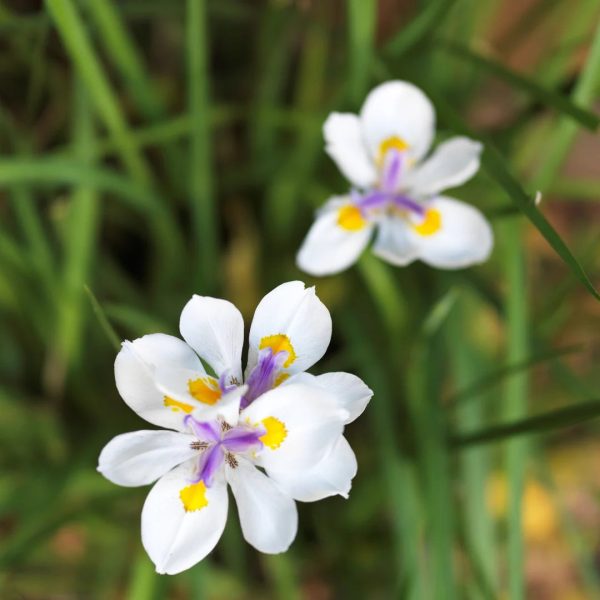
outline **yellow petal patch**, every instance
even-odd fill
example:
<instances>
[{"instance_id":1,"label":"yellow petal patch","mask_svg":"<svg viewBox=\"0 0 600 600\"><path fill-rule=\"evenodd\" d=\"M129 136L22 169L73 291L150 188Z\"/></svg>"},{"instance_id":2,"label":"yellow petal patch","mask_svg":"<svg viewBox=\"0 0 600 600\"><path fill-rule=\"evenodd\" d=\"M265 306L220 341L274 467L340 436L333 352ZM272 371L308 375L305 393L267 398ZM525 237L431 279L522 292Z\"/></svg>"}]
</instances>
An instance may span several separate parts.
<instances>
[{"instance_id":1,"label":"yellow petal patch","mask_svg":"<svg viewBox=\"0 0 600 600\"><path fill-rule=\"evenodd\" d=\"M268 417L262 420L262 425L266 428L266 433L259 438L264 445L274 450L278 448L287 436L287 431L283 422L274 417Z\"/></svg>"},{"instance_id":2,"label":"yellow petal patch","mask_svg":"<svg viewBox=\"0 0 600 600\"><path fill-rule=\"evenodd\" d=\"M199 481L198 483L192 484L180 490L179 495L186 512L190 512L200 510L208 505L208 501L206 498L206 487L204 481Z\"/></svg>"},{"instance_id":3,"label":"yellow petal patch","mask_svg":"<svg viewBox=\"0 0 600 600\"><path fill-rule=\"evenodd\" d=\"M193 397L200 402L210 405L214 405L221 397L221 391L217 380L211 377L206 377L193 380L188 380L188 390Z\"/></svg>"},{"instance_id":4,"label":"yellow petal patch","mask_svg":"<svg viewBox=\"0 0 600 600\"><path fill-rule=\"evenodd\" d=\"M403 152L409 148L409 146L406 141L401 138L397 136L391 136L380 143L378 158L378 162L380 166L382 165L386 155L388 151L393 149L399 152Z\"/></svg>"},{"instance_id":5,"label":"yellow petal patch","mask_svg":"<svg viewBox=\"0 0 600 600\"><path fill-rule=\"evenodd\" d=\"M364 228L367 223L358 207L351 205L346 205L339 208L337 221L338 225L342 228L349 231L358 231Z\"/></svg>"},{"instance_id":6,"label":"yellow petal patch","mask_svg":"<svg viewBox=\"0 0 600 600\"><path fill-rule=\"evenodd\" d=\"M167 407L171 407L172 411L177 412L181 410L182 411L187 413L191 413L193 411L194 407L190 405L176 400L170 397L166 396L164 398L164 405Z\"/></svg>"},{"instance_id":7,"label":"yellow petal patch","mask_svg":"<svg viewBox=\"0 0 600 600\"><path fill-rule=\"evenodd\" d=\"M434 209L428 209L422 221L418 224L413 224L412 227L417 233L423 236L428 236L437 232L442 226L440 212Z\"/></svg>"},{"instance_id":8,"label":"yellow petal patch","mask_svg":"<svg viewBox=\"0 0 600 600\"><path fill-rule=\"evenodd\" d=\"M279 352L283 351L287 352L287 358L282 367L288 368L296 359L296 354L288 336L284 334L273 334L275 335L266 336L262 338L259 344L259 350L266 348L271 348L273 355L277 354Z\"/></svg>"}]
</instances>

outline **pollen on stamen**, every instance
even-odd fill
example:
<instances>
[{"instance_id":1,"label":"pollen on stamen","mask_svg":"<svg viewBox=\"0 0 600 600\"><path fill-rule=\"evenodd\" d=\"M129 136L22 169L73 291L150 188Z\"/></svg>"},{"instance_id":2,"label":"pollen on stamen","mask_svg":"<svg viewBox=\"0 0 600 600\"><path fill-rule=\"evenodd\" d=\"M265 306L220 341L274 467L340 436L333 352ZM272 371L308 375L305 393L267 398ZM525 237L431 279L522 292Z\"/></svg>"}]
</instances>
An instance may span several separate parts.
<instances>
[{"instance_id":1,"label":"pollen on stamen","mask_svg":"<svg viewBox=\"0 0 600 600\"><path fill-rule=\"evenodd\" d=\"M225 456L225 461L227 462L228 466L232 468L236 468L239 464L237 460L233 454L229 452L227 452Z\"/></svg>"},{"instance_id":2,"label":"pollen on stamen","mask_svg":"<svg viewBox=\"0 0 600 600\"><path fill-rule=\"evenodd\" d=\"M197 440L190 443L190 448L194 450L204 450L208 447L208 443L201 441Z\"/></svg>"}]
</instances>

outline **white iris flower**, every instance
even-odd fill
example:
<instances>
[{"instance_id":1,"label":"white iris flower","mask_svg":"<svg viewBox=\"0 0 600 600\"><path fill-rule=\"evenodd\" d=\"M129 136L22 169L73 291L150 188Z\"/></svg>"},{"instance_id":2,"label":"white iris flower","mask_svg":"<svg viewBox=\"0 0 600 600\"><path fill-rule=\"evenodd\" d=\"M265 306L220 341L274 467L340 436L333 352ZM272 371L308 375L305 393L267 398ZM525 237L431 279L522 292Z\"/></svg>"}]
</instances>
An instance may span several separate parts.
<instances>
[{"instance_id":1,"label":"white iris flower","mask_svg":"<svg viewBox=\"0 0 600 600\"><path fill-rule=\"evenodd\" d=\"M431 103L421 90L408 82L390 81L379 86L370 92L359 114L332 113L323 125L327 152L354 187L350 195L331 198L320 211L297 256L298 266L307 273L319 276L340 272L354 263L368 244L373 232L377 230L373 251L376 255L397 266L405 266L417 259L439 268L456 269L483 262L489 257L493 244L493 235L490 225L480 211L469 205L440 193L444 190L463 184L477 172L482 145L465 137L454 137L442 143L427 157L435 132L435 113Z\"/></svg>"},{"instance_id":2,"label":"white iris flower","mask_svg":"<svg viewBox=\"0 0 600 600\"><path fill-rule=\"evenodd\" d=\"M283 553L296 537L297 515L295 500L313 501L337 494L347 497L357 466L354 454L343 434L344 426L362 413L373 393L359 378L347 373L330 373L314 377L304 372L323 356L331 339L331 317L313 289L298 281L283 284L265 296L257 308L251 325L247 366L243 382L241 363L244 329L242 317L234 305L222 299L194 296L181 312L180 330L185 342L170 335L152 334L124 344L115 361L116 384L125 402L145 420L169 430L138 431L117 436L101 451L98 469L109 481L126 486L146 485L158 480L148 495L142 511L142 542L159 573L177 574L202 560L215 546L224 530L228 508L227 483L232 487L245 540L264 553ZM211 367L216 376L206 374L202 360Z\"/></svg>"}]
</instances>

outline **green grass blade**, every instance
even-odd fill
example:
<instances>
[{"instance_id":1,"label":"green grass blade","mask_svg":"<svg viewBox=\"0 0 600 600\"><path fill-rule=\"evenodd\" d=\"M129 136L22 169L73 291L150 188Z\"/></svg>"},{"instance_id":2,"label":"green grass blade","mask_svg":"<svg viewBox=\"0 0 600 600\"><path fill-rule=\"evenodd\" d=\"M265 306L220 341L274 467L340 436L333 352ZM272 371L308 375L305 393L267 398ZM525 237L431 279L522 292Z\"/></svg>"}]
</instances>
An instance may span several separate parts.
<instances>
[{"instance_id":1,"label":"green grass blade","mask_svg":"<svg viewBox=\"0 0 600 600\"><path fill-rule=\"evenodd\" d=\"M143 184L149 184L152 179L150 171L132 139L125 119L118 101L111 88L107 77L95 52L77 9L71 0L47 0L46 5L71 59L78 70L82 80L87 87L90 97L95 104L97 110L107 128L115 138L123 162L135 180Z\"/></svg>"},{"instance_id":2,"label":"green grass blade","mask_svg":"<svg viewBox=\"0 0 600 600\"><path fill-rule=\"evenodd\" d=\"M186 41L188 92L188 109L192 119L190 160L188 165L190 210L192 217L192 227L194 239L194 264L198 265L195 270L194 281L196 288L208 294L215 291L220 270L217 262L218 226L214 195L214 184L212 174L212 147L210 117L208 58L209 47L206 0L187 0Z\"/></svg>"},{"instance_id":3,"label":"green grass blade","mask_svg":"<svg viewBox=\"0 0 600 600\"><path fill-rule=\"evenodd\" d=\"M482 158L482 165L488 173L505 191L511 200L530 221L579 280L596 299L600 301L600 295L586 273L568 247L553 227L535 205L532 198L527 194L512 173L504 158L490 141L483 139L486 148ZM483 136L475 136L440 96L435 95L436 103L445 118L454 129L475 138Z\"/></svg>"},{"instance_id":4,"label":"green grass blade","mask_svg":"<svg viewBox=\"0 0 600 600\"><path fill-rule=\"evenodd\" d=\"M140 552L137 556L133 564L131 571L131 575L126 596L127 600L159 600L158 589L163 588L166 581L165 577L160 578L155 571L154 565L145 552Z\"/></svg>"},{"instance_id":5,"label":"green grass blade","mask_svg":"<svg viewBox=\"0 0 600 600\"><path fill-rule=\"evenodd\" d=\"M108 320L100 304L91 290L87 285L84 288L88 296L94 313L101 327L112 346L117 352L121 349L121 339L116 332Z\"/></svg>"},{"instance_id":6,"label":"green grass blade","mask_svg":"<svg viewBox=\"0 0 600 600\"><path fill-rule=\"evenodd\" d=\"M98 29L99 37L112 61L121 73L123 81L144 116L152 120L162 117L165 113L163 104L147 75L142 58L131 38L116 6L111 0L86 0L85 7L94 21Z\"/></svg>"},{"instance_id":7,"label":"green grass blade","mask_svg":"<svg viewBox=\"0 0 600 600\"><path fill-rule=\"evenodd\" d=\"M460 449L468 446L491 443L509 440L517 436L530 435L567 428L600 417L600 400L592 400L552 411L542 415L531 417L469 433L463 433L455 435L450 438L451 445Z\"/></svg>"},{"instance_id":8,"label":"green grass blade","mask_svg":"<svg viewBox=\"0 0 600 600\"><path fill-rule=\"evenodd\" d=\"M451 395L447 401L448 404L457 404L470 399L487 391L494 386L500 384L507 376L529 370L534 367L557 358L582 351L583 347L578 345L550 350L530 356L526 359L513 364L506 365L472 382L466 387Z\"/></svg>"},{"instance_id":9,"label":"green grass blade","mask_svg":"<svg viewBox=\"0 0 600 600\"><path fill-rule=\"evenodd\" d=\"M349 88L349 96L357 104L361 102L369 83L369 78L372 67L372 58L374 50L374 40L377 15L377 2L373 0L348 0L347 5L349 37L349 53L350 69L348 82Z\"/></svg>"},{"instance_id":10,"label":"green grass blade","mask_svg":"<svg viewBox=\"0 0 600 600\"><path fill-rule=\"evenodd\" d=\"M89 166L81 161L70 158L55 158L50 156L37 158L12 158L0 159L0 186L6 186L14 184L41 185L88 185L97 189L114 194L126 201L134 209L158 217L164 215L160 203L160 199L150 191L116 172L104 167Z\"/></svg>"},{"instance_id":11,"label":"green grass blade","mask_svg":"<svg viewBox=\"0 0 600 600\"><path fill-rule=\"evenodd\" d=\"M577 133L577 127L571 121L562 120L551 134L553 139L545 141L546 152L540 169L534 179L536 186L543 188L549 187L558 174ZM574 102L583 107L591 106L599 93L598 87L600 82L600 19L599 19L594 38L585 65L574 89L572 96Z\"/></svg>"},{"instance_id":12,"label":"green grass blade","mask_svg":"<svg viewBox=\"0 0 600 600\"><path fill-rule=\"evenodd\" d=\"M554 108L561 113L569 116L580 124L593 131L597 129L600 119L596 114L579 106L566 96L549 89L545 88L526 76L521 75L499 63L475 52L463 45L452 42L441 40L434 45L441 51L449 53L474 65L485 73L494 75L502 79L517 89L525 92L539 102Z\"/></svg>"},{"instance_id":13,"label":"green grass blade","mask_svg":"<svg viewBox=\"0 0 600 600\"><path fill-rule=\"evenodd\" d=\"M99 225L100 214L97 194L93 187L82 185L72 194L65 233L64 250L64 264L62 278L62 294L59 310L57 334L61 362L69 363L77 356L84 326L83 304L84 296L84 284L90 283L89 279ZM76 91L75 130L74 134L79 158L82 162L89 163L93 160L94 135L92 117L89 108L89 102L84 90L79 85Z\"/></svg>"},{"instance_id":14,"label":"green grass blade","mask_svg":"<svg viewBox=\"0 0 600 600\"><path fill-rule=\"evenodd\" d=\"M413 20L389 41L386 44L383 50L383 54L393 57L397 59L419 43L432 30L440 23L444 15L451 7L455 2L455 0L434 0L426 4L425 8L417 14Z\"/></svg>"}]
</instances>

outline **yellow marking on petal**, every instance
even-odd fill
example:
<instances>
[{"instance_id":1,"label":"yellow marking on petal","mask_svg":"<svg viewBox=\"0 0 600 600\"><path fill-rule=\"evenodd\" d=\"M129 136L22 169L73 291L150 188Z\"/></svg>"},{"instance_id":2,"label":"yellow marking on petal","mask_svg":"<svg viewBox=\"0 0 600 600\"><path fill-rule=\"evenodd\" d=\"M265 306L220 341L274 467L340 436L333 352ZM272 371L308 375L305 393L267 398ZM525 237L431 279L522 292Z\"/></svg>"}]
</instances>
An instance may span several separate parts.
<instances>
[{"instance_id":1,"label":"yellow marking on petal","mask_svg":"<svg viewBox=\"0 0 600 600\"><path fill-rule=\"evenodd\" d=\"M412 226L415 231L422 236L429 236L437 232L441 227L441 215L439 211L434 209L427 209L424 218L419 224L413 224Z\"/></svg>"},{"instance_id":2,"label":"yellow marking on petal","mask_svg":"<svg viewBox=\"0 0 600 600\"><path fill-rule=\"evenodd\" d=\"M397 136L392 136L382 141L379 147L379 151L377 159L379 166L382 166L385 158L388 151L393 149L399 152L404 152L409 148L409 144L404 140Z\"/></svg>"},{"instance_id":3,"label":"yellow marking on petal","mask_svg":"<svg viewBox=\"0 0 600 600\"><path fill-rule=\"evenodd\" d=\"M266 428L266 433L259 438L262 443L272 449L277 449L285 439L287 436L287 431L283 422L274 417L268 417L262 420L262 425Z\"/></svg>"},{"instance_id":4,"label":"yellow marking on petal","mask_svg":"<svg viewBox=\"0 0 600 600\"><path fill-rule=\"evenodd\" d=\"M351 231L358 231L364 228L367 223L358 207L349 204L341 207L338 212L337 224L342 228Z\"/></svg>"},{"instance_id":5,"label":"yellow marking on petal","mask_svg":"<svg viewBox=\"0 0 600 600\"><path fill-rule=\"evenodd\" d=\"M282 372L277 375L274 382L274 387L276 387L283 383L285 381L290 377L289 373Z\"/></svg>"},{"instance_id":6,"label":"yellow marking on petal","mask_svg":"<svg viewBox=\"0 0 600 600\"><path fill-rule=\"evenodd\" d=\"M191 413L193 411L194 407L186 403L178 401L170 397L166 396L164 398L164 405L167 407L171 407L172 412L177 412L180 410L187 413Z\"/></svg>"},{"instance_id":7,"label":"yellow marking on petal","mask_svg":"<svg viewBox=\"0 0 600 600\"><path fill-rule=\"evenodd\" d=\"M186 512L191 512L199 510L207 506L208 505L208 501L206 497L206 484L202 481L197 482L199 483L192 484L180 490L179 495Z\"/></svg>"},{"instance_id":8,"label":"yellow marking on petal","mask_svg":"<svg viewBox=\"0 0 600 600\"><path fill-rule=\"evenodd\" d=\"M188 380L188 390L193 397L200 402L210 405L214 405L221 397L221 391L217 380L210 377L206 377L193 380Z\"/></svg>"},{"instance_id":9,"label":"yellow marking on petal","mask_svg":"<svg viewBox=\"0 0 600 600\"><path fill-rule=\"evenodd\" d=\"M296 354L288 336L284 334L273 334L275 335L266 336L262 338L259 344L259 350L266 348L271 348L273 355L277 354L279 352L283 351L287 352L287 358L283 366L285 368L289 367L296 359Z\"/></svg>"}]
</instances>

